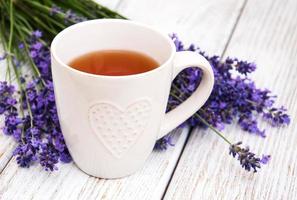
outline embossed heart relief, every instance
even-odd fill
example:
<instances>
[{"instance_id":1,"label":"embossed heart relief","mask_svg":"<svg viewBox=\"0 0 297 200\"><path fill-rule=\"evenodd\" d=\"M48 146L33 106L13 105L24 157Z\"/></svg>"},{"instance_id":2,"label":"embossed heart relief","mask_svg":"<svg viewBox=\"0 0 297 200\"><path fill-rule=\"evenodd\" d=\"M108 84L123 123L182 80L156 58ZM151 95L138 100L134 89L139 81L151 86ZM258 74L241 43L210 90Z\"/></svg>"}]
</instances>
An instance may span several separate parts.
<instances>
[{"instance_id":1,"label":"embossed heart relief","mask_svg":"<svg viewBox=\"0 0 297 200\"><path fill-rule=\"evenodd\" d=\"M151 109L150 103L146 100L139 100L125 108L121 108L116 105L104 102L99 102L91 106L89 110L89 119L90 125L96 135L104 145L115 157L120 158L135 142L146 126ZM74 59L69 65L77 70L93 74L101 75L114 76L129 75L141 73L149 71L159 66L159 64L153 59L141 53L123 50L104 50L102 51L97 51L86 54Z\"/></svg>"},{"instance_id":2,"label":"embossed heart relief","mask_svg":"<svg viewBox=\"0 0 297 200\"><path fill-rule=\"evenodd\" d=\"M121 108L117 106L110 103L97 103L90 107L89 112L89 120L93 131L96 135L101 141L104 145L115 157L119 158L135 143L137 139L141 134L146 126L151 110L151 106L148 100L140 100L133 103L125 108Z\"/></svg>"}]
</instances>

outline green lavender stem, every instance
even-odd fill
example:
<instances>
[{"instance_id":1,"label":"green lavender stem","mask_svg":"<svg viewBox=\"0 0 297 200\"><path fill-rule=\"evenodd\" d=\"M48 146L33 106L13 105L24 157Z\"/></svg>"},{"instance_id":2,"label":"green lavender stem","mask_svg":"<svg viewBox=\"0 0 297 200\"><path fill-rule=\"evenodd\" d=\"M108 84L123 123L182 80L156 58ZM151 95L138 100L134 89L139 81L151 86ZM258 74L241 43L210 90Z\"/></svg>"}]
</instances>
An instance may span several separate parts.
<instances>
[{"instance_id":1,"label":"green lavender stem","mask_svg":"<svg viewBox=\"0 0 297 200\"><path fill-rule=\"evenodd\" d=\"M21 39L22 43L23 42L25 50L28 56L29 60L30 63L33 69L33 71L35 74L35 76L40 77L41 77L41 75L37 67L32 59L29 55L29 48L21 31L16 27L19 32ZM44 81L43 84L45 85Z\"/></svg>"},{"instance_id":2,"label":"green lavender stem","mask_svg":"<svg viewBox=\"0 0 297 200\"><path fill-rule=\"evenodd\" d=\"M42 11L46 12L48 15L51 11L51 8L41 4L35 1L30 0L26 0L24 1L30 4L35 7L37 8L35 9L40 9ZM66 16L64 13L58 12L60 13L55 14L59 17L60 17L60 19L64 20ZM67 20L70 21L72 23L76 23L76 22L70 19ZM56 34L55 32L54 34Z\"/></svg>"},{"instance_id":3,"label":"green lavender stem","mask_svg":"<svg viewBox=\"0 0 297 200\"><path fill-rule=\"evenodd\" d=\"M230 145L233 144L222 134L224 133L222 133L215 128L211 125L203 118L197 113L195 113L194 116L195 116L202 122L207 126L219 136L226 142Z\"/></svg>"},{"instance_id":4,"label":"green lavender stem","mask_svg":"<svg viewBox=\"0 0 297 200\"><path fill-rule=\"evenodd\" d=\"M10 0L9 8L10 12L9 15L11 20L10 25L10 31L8 45L7 49L10 54L11 54L11 49L13 37L13 29L14 31L13 26L14 26L13 21L14 21L13 18L13 4L12 0ZM7 71L9 79L10 83L11 81L10 66L12 62L11 61L11 55L8 55L7 64L8 68L7 66Z\"/></svg>"},{"instance_id":5,"label":"green lavender stem","mask_svg":"<svg viewBox=\"0 0 297 200\"><path fill-rule=\"evenodd\" d=\"M202 117L196 112L194 115L194 117L196 117L203 123L207 126L213 131L226 142L230 145L233 144L222 134L224 133L222 133L210 124ZM181 103L185 101L183 100L179 97L173 93L171 91L170 95L171 95L179 101ZM181 94L182 94L180 90L176 87L174 88Z\"/></svg>"},{"instance_id":6,"label":"green lavender stem","mask_svg":"<svg viewBox=\"0 0 297 200\"><path fill-rule=\"evenodd\" d=\"M28 111L31 121L31 126L33 126L33 117L31 109L30 104L28 101L28 97L26 92L21 82L20 81L20 77L19 72L15 65L12 62L11 55L9 55L7 59L8 63L9 63L8 68L11 67L12 67L13 70L16 77L16 80L18 85L21 92L24 92L26 99L26 103L28 107ZM14 30L14 16L13 5L12 1L14 0L10 0L10 10L9 8L10 16L10 34L8 43L8 47L7 51L11 54L11 47ZM21 108L21 112L22 116L24 116L24 112L22 108L22 100L20 97Z\"/></svg>"}]
</instances>

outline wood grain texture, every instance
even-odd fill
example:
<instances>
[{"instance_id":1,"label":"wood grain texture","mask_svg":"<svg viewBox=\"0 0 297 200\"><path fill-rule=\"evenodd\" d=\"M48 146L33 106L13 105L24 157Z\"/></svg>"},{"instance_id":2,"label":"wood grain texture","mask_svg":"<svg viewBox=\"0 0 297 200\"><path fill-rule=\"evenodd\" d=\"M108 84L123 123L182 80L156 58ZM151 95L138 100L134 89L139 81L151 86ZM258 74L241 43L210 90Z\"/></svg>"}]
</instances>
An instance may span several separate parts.
<instances>
[{"instance_id":1,"label":"wood grain texture","mask_svg":"<svg viewBox=\"0 0 297 200\"><path fill-rule=\"evenodd\" d=\"M196 130L191 135L179 162L164 199L240 199L244 200L277 199L292 200L297 199L297 147L297 129L296 125L297 109L296 101L297 97L297 22L296 18L297 8L297 2L293 0L278 0L274 1L268 0L259 1L249 0L244 10L225 54L256 61L258 68L253 77L256 81L257 85L270 88L279 97L277 101L278 105L284 104L288 107L292 122L288 128L272 128L260 120L260 126L266 128L267 138L265 139L243 132L236 126L229 126L224 132L233 142L242 141L260 154L272 154L272 159L268 166L264 166L259 173L255 174L246 172L240 168L239 163L227 155L228 146L210 131Z\"/></svg>"},{"instance_id":2,"label":"wood grain texture","mask_svg":"<svg viewBox=\"0 0 297 200\"><path fill-rule=\"evenodd\" d=\"M178 159L185 141L188 132L188 128L175 130L173 140L175 144L175 148L171 148L164 152L154 152L148 159L144 168L136 173L126 178L111 180L107 180L91 177L81 171L73 164L65 164L59 166L59 171L52 173L47 173L38 166L34 166L28 169L22 169L17 166L15 159L12 160L0 175L0 199L6 200L11 199L19 200L36 199L36 200L43 199L55 200L66 199L126 199L160 199L167 184Z\"/></svg>"},{"instance_id":3,"label":"wood grain texture","mask_svg":"<svg viewBox=\"0 0 297 200\"><path fill-rule=\"evenodd\" d=\"M13 148L14 150L15 144L12 138L9 138L1 133L0 136L0 174L8 162L11 159ZM1 120L0 123L3 123L3 120Z\"/></svg>"},{"instance_id":4,"label":"wood grain texture","mask_svg":"<svg viewBox=\"0 0 297 200\"><path fill-rule=\"evenodd\" d=\"M105 180L91 177L81 172L74 164L66 165L61 165L59 171L51 174L45 172L38 166L27 169L18 168L14 159L9 162L13 144L8 137L0 135L0 172L5 167L0 176L0 199L126 199L160 199L165 192L165 199L283 199L297 199L296 166L297 140L295 124L297 108L294 102L297 96L297 68L295 63L297 54L297 39L296 0L265 0L261 1L251 0L247 3L230 41L229 39L245 1L241 0L166 0L162 1L154 0L149 1L143 0L98 0L111 8L117 7L119 12L134 20L140 21L151 25L167 33L176 32L188 43L193 42L199 44L201 48L212 54L221 54L228 43L226 54L255 61L259 67L256 73L253 77L260 86L271 88L274 92L280 95L278 103L284 102L292 115L292 123L288 128L280 129L267 128L268 139L263 139L243 132L236 126L229 126L225 131L226 135L233 141L243 141L260 154L269 153L273 155L272 162L257 174L247 173L240 168L238 163L227 155L228 148L213 132L201 130L195 130L191 135L178 163L178 160L183 148L188 133L187 129L176 131L174 135L176 146L165 152L153 152L143 169L130 177L116 180ZM261 123L261 127L266 127L266 123ZM170 180L170 185L166 188ZM174 169L177 162L178 166Z\"/></svg>"},{"instance_id":5,"label":"wood grain texture","mask_svg":"<svg viewBox=\"0 0 297 200\"><path fill-rule=\"evenodd\" d=\"M166 33L166 34L176 32L181 39L187 43L193 43L198 44L200 48L211 54L216 54L221 53L224 48L237 17L244 1L242 0L161 0L122 0L119 4L118 11L124 15L128 16L130 19L146 23Z\"/></svg>"}]
</instances>

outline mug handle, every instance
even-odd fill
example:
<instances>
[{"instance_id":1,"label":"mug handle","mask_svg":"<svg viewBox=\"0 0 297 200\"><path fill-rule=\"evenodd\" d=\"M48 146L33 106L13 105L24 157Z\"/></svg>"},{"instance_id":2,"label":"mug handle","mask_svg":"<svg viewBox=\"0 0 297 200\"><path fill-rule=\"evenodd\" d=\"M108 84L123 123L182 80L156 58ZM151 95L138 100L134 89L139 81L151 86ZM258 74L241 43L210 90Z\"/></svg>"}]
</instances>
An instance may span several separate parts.
<instances>
[{"instance_id":1,"label":"mug handle","mask_svg":"<svg viewBox=\"0 0 297 200\"><path fill-rule=\"evenodd\" d=\"M214 84L214 75L211 67L208 61L201 55L196 52L186 51L180 51L182 52L177 52L174 58L173 65L173 73L172 80L184 69L190 67L196 66L200 68L203 72L203 76L201 81L198 87L188 99L174 109L165 114L164 120L161 126L160 134L157 139L159 139L164 136L186 120L194 114L206 101L210 95Z\"/></svg>"}]
</instances>

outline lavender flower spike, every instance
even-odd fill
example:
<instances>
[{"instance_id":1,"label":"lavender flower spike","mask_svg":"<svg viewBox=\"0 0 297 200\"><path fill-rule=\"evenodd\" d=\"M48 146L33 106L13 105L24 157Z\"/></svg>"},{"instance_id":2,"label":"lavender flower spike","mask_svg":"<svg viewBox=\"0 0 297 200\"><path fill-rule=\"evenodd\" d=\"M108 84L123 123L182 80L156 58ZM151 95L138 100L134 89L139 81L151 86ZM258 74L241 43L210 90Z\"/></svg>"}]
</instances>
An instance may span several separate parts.
<instances>
[{"instance_id":1,"label":"lavender flower spike","mask_svg":"<svg viewBox=\"0 0 297 200\"><path fill-rule=\"evenodd\" d=\"M174 146L173 142L172 141L172 136L168 135L166 136L165 136L157 141L155 145L154 149L159 150L167 150L168 146Z\"/></svg>"},{"instance_id":2,"label":"lavender flower spike","mask_svg":"<svg viewBox=\"0 0 297 200\"><path fill-rule=\"evenodd\" d=\"M265 162L260 159L261 158L256 157L254 153L250 152L250 151L249 147L243 148L239 146L243 143L241 142L240 142L230 145L229 152L229 154L233 156L234 158L237 157L240 162L241 166L246 170L249 171L253 169L254 172L257 172L257 168L261 168L260 163L265 164L269 161L268 160Z\"/></svg>"}]
</instances>

